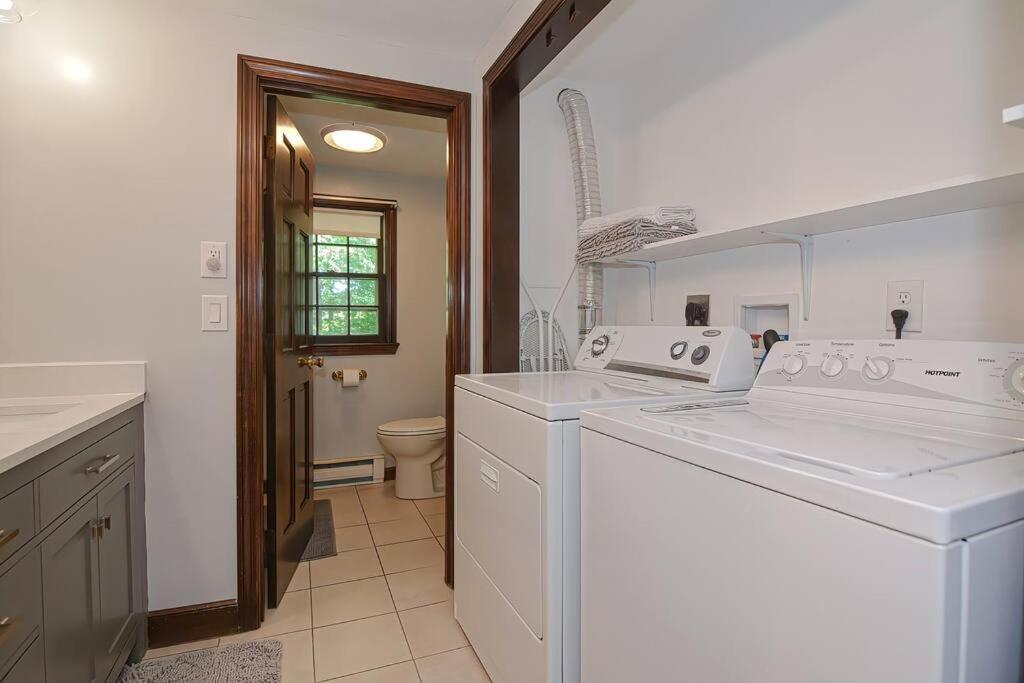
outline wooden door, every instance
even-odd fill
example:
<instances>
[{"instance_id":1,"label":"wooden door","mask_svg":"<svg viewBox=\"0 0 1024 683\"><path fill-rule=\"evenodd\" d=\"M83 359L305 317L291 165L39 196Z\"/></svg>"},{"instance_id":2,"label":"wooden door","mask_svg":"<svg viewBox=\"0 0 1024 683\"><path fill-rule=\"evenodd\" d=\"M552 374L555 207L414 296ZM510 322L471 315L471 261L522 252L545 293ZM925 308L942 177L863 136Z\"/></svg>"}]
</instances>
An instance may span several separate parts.
<instances>
[{"instance_id":1,"label":"wooden door","mask_svg":"<svg viewBox=\"0 0 1024 683\"><path fill-rule=\"evenodd\" d=\"M43 630L46 676L47 681L96 681L93 637L94 631L94 615L99 602L98 587L98 532L96 499L92 498L87 504L57 528L42 544L42 561L44 605L44 621Z\"/></svg>"},{"instance_id":2,"label":"wooden door","mask_svg":"<svg viewBox=\"0 0 1024 683\"><path fill-rule=\"evenodd\" d=\"M267 174L265 188L265 280L267 384L267 533L268 607L276 607L285 592L313 531L312 479L313 358L306 356L310 340L310 235L312 231L312 194L314 165L312 155L279 100L270 95L267 105Z\"/></svg>"},{"instance_id":3,"label":"wooden door","mask_svg":"<svg viewBox=\"0 0 1024 683\"><path fill-rule=\"evenodd\" d=\"M100 528L98 534L99 605L95 617L95 651L97 679L105 681L129 637L133 635L138 608L134 600L134 578L132 574L133 542L133 515L135 492L134 467L130 467L107 484L97 495Z\"/></svg>"}]
</instances>

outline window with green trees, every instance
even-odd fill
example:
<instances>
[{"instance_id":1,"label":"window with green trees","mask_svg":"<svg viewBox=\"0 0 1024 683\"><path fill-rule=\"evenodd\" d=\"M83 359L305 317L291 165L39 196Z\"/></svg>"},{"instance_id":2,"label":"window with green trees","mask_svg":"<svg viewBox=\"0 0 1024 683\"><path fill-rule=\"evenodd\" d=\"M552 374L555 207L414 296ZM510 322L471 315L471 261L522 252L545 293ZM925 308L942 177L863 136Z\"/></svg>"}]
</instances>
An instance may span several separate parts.
<instances>
[{"instance_id":1,"label":"window with green trees","mask_svg":"<svg viewBox=\"0 0 1024 683\"><path fill-rule=\"evenodd\" d=\"M331 232L318 232L314 236L311 255L313 262L310 297L310 328L314 333L316 346L393 342L393 303L394 281L393 267L389 269L389 249L394 250L394 244L388 244L388 233L393 234L393 206L377 214L379 228L374 235L365 229L367 212L360 211L358 228L345 235L345 213L336 211L330 216Z\"/></svg>"}]
</instances>

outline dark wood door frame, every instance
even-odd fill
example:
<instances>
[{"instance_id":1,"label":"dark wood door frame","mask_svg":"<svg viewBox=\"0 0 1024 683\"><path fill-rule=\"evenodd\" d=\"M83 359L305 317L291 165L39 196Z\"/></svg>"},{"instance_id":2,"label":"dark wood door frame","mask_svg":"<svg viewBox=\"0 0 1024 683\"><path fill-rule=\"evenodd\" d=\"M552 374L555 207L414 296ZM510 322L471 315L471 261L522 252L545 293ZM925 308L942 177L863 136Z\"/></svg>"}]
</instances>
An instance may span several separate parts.
<instances>
[{"instance_id":1,"label":"dark wood door frame","mask_svg":"<svg viewBox=\"0 0 1024 683\"><path fill-rule=\"evenodd\" d=\"M448 440L446 543L446 581L452 582L452 549L454 470L452 464L454 375L469 371L470 337L470 97L468 93L255 57L240 55L238 61L237 319L236 388L238 551L238 629L247 631L259 627L265 607L263 484L265 443L264 376L263 188L265 103L267 94L313 97L444 118L447 122L449 157L446 184L448 255L447 305L449 310L446 359Z\"/></svg>"},{"instance_id":2,"label":"dark wood door frame","mask_svg":"<svg viewBox=\"0 0 1024 683\"><path fill-rule=\"evenodd\" d=\"M520 139L519 96L523 89L609 4L610 0L543 0L483 77L483 303L483 372L509 372L519 370L519 208L520 204L519 169Z\"/></svg>"}]
</instances>

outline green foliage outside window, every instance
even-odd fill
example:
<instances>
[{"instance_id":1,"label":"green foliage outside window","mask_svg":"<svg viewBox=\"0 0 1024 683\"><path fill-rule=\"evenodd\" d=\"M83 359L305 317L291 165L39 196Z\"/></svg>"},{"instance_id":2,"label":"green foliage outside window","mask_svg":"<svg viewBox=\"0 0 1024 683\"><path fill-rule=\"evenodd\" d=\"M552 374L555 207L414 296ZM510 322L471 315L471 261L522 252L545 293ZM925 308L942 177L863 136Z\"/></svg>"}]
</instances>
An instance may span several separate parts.
<instances>
[{"instance_id":1,"label":"green foliage outside window","mask_svg":"<svg viewBox=\"0 0 1024 683\"><path fill-rule=\"evenodd\" d=\"M331 336L372 337L380 334L381 278L382 248L381 239L372 237L350 237L335 235L316 235L314 244L316 313L312 320L318 336Z\"/></svg>"}]
</instances>

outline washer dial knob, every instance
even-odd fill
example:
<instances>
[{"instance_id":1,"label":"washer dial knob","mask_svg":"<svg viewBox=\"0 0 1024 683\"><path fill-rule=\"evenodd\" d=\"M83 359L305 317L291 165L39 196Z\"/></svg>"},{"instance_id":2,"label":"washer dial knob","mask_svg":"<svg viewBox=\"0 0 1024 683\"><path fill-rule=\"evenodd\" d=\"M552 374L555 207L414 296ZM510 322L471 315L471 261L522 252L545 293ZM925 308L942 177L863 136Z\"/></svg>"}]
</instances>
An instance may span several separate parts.
<instances>
[{"instance_id":1,"label":"washer dial knob","mask_svg":"<svg viewBox=\"0 0 1024 683\"><path fill-rule=\"evenodd\" d=\"M842 375L846 369L847 365L845 357L837 355L830 355L823 360L820 367L820 374L827 379L835 379Z\"/></svg>"},{"instance_id":2,"label":"washer dial knob","mask_svg":"<svg viewBox=\"0 0 1024 683\"><path fill-rule=\"evenodd\" d=\"M678 360L684 356L688 348L688 342L683 340L674 342L670 347L670 356L672 360Z\"/></svg>"},{"instance_id":3,"label":"washer dial knob","mask_svg":"<svg viewBox=\"0 0 1024 683\"><path fill-rule=\"evenodd\" d=\"M781 368L783 373L788 376L795 376L801 373L806 368L806 358L801 355L793 355L788 357L784 360Z\"/></svg>"},{"instance_id":4,"label":"washer dial knob","mask_svg":"<svg viewBox=\"0 0 1024 683\"><path fill-rule=\"evenodd\" d=\"M869 356L865 361L862 371L862 376L867 380L875 382L879 382L887 380L892 375L894 368L894 363L892 359L884 356Z\"/></svg>"},{"instance_id":5,"label":"washer dial knob","mask_svg":"<svg viewBox=\"0 0 1024 683\"><path fill-rule=\"evenodd\" d=\"M691 356L691 362L695 365L699 365L705 362L710 355L710 347L706 345L702 345L695 348Z\"/></svg>"},{"instance_id":6,"label":"washer dial knob","mask_svg":"<svg viewBox=\"0 0 1024 683\"><path fill-rule=\"evenodd\" d=\"M1004 386L1013 399L1019 401L1024 401L1024 359L1016 362L1009 367L1004 375Z\"/></svg>"},{"instance_id":7,"label":"washer dial knob","mask_svg":"<svg viewBox=\"0 0 1024 683\"><path fill-rule=\"evenodd\" d=\"M600 357L607 349L610 342L609 336L606 333L592 340L591 352L594 357Z\"/></svg>"}]
</instances>

